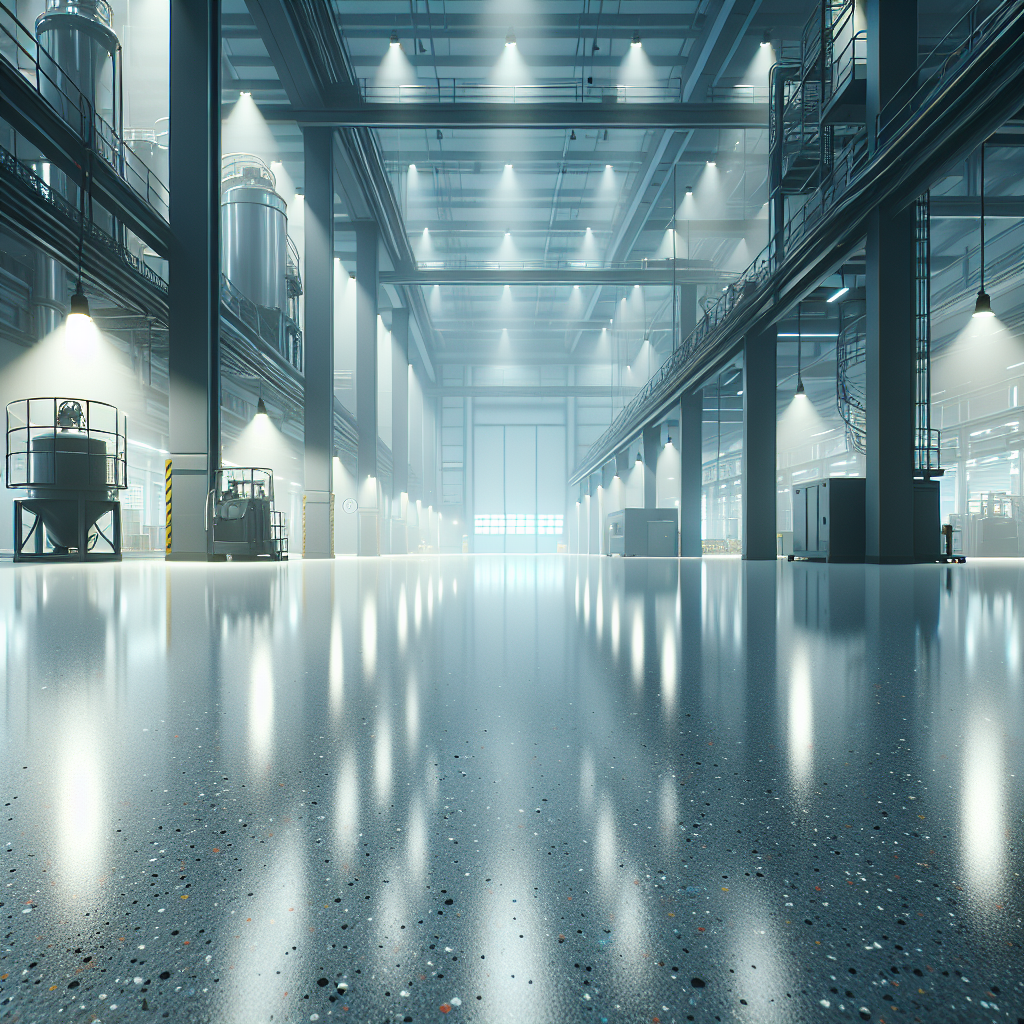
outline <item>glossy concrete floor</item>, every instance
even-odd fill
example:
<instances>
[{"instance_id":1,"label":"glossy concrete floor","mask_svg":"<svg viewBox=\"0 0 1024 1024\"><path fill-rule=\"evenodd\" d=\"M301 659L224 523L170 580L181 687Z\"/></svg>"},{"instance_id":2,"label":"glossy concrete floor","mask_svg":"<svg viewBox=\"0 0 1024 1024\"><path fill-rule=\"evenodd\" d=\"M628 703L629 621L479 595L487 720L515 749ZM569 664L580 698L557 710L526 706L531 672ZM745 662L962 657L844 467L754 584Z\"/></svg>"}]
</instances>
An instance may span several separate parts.
<instances>
[{"instance_id":1,"label":"glossy concrete floor","mask_svg":"<svg viewBox=\"0 0 1024 1024\"><path fill-rule=\"evenodd\" d=\"M899 568L552 557L475 556L247 565L4 566L0 571L3 686L0 780L4 813L0 1021L390 1021L569 1022L778 1021L1020 1021L1024 1016L1022 785L1024 777L1024 567L1013 561Z\"/></svg>"}]
</instances>

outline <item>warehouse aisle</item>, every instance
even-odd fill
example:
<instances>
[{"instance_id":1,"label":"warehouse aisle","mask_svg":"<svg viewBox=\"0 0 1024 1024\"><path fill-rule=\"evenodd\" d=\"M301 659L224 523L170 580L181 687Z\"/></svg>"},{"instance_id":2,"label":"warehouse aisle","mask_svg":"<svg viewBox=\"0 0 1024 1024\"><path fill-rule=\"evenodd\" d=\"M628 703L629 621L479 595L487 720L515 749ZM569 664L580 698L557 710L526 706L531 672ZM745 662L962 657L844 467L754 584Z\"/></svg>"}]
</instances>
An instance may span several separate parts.
<instances>
[{"instance_id":1,"label":"warehouse aisle","mask_svg":"<svg viewBox=\"0 0 1024 1024\"><path fill-rule=\"evenodd\" d=\"M210 565L139 561L107 566L4 566L0 571L4 688L0 785L4 807L5 937L0 956L0 1020L201 1021L789 1021L818 1019L1012 1021L1024 1015L1021 974L1024 784L1024 567L998 559L961 566L886 567L532 556L466 556Z\"/></svg>"}]
</instances>

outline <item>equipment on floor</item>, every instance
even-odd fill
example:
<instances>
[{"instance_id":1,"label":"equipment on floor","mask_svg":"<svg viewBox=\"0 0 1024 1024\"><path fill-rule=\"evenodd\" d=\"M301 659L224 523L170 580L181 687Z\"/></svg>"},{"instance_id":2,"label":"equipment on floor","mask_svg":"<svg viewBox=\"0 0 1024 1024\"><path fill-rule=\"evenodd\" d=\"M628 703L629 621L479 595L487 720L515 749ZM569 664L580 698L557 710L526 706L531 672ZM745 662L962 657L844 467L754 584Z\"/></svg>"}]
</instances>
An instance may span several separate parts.
<instances>
[{"instance_id":1,"label":"equipment on floor","mask_svg":"<svg viewBox=\"0 0 1024 1024\"><path fill-rule=\"evenodd\" d=\"M942 535L945 548L944 554L937 559L940 563L955 563L962 564L966 563L966 557L962 554L954 553L954 534L955 532L953 524L944 524L941 528Z\"/></svg>"},{"instance_id":2,"label":"equipment on floor","mask_svg":"<svg viewBox=\"0 0 1024 1024\"><path fill-rule=\"evenodd\" d=\"M274 510L274 483L272 470L260 467L234 467L216 471L214 488L208 493L207 510L208 554L236 560L250 560L265 556L273 561L287 560L288 550L284 513Z\"/></svg>"},{"instance_id":3,"label":"equipment on floor","mask_svg":"<svg viewBox=\"0 0 1024 1024\"><path fill-rule=\"evenodd\" d=\"M6 475L8 488L27 489L28 496L14 501L14 561L76 561L121 559L121 512L118 491L127 488L126 417L108 403L75 398L49 397L18 400L7 405Z\"/></svg>"},{"instance_id":4,"label":"equipment on floor","mask_svg":"<svg viewBox=\"0 0 1024 1024\"><path fill-rule=\"evenodd\" d=\"M606 548L608 555L659 557L678 557L679 548L678 537L678 514L676 509L659 509L628 508L607 514L606 521Z\"/></svg>"},{"instance_id":5,"label":"equipment on floor","mask_svg":"<svg viewBox=\"0 0 1024 1024\"><path fill-rule=\"evenodd\" d=\"M845 478L839 477L793 487L793 520L792 553L787 556L789 561L796 559L836 562L863 562L865 558L865 480L861 478Z\"/></svg>"}]
</instances>

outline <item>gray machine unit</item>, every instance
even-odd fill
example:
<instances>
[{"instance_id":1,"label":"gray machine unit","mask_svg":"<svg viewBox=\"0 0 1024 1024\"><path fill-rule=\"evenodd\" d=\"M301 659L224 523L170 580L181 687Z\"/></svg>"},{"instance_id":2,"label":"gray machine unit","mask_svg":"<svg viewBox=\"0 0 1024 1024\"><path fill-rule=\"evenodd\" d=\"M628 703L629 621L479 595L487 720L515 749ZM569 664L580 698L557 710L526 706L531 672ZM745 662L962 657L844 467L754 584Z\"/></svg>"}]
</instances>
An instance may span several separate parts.
<instances>
[{"instance_id":1,"label":"gray machine unit","mask_svg":"<svg viewBox=\"0 0 1024 1024\"><path fill-rule=\"evenodd\" d=\"M234 560L253 560L263 556L275 561L287 559L288 545L284 527L284 514L274 509L273 471L258 467L234 467L217 471L214 488L208 494L207 523L208 553L223 559L230 555Z\"/></svg>"},{"instance_id":2,"label":"gray machine unit","mask_svg":"<svg viewBox=\"0 0 1024 1024\"><path fill-rule=\"evenodd\" d=\"M676 509L660 509L626 508L606 515L606 548L609 555L661 557L677 557L679 549L678 538L678 514Z\"/></svg>"},{"instance_id":3,"label":"gray machine unit","mask_svg":"<svg viewBox=\"0 0 1024 1024\"><path fill-rule=\"evenodd\" d=\"M47 560L56 561L121 560L121 514L117 492L127 486L126 457L126 420L109 404L81 399L52 397L21 400L7 405L6 486L27 490L27 496L14 502L14 561Z\"/></svg>"},{"instance_id":4,"label":"gray machine unit","mask_svg":"<svg viewBox=\"0 0 1024 1024\"><path fill-rule=\"evenodd\" d=\"M787 557L837 562L863 562L865 558L865 492L866 481L862 478L843 478L839 477L793 487L793 554Z\"/></svg>"},{"instance_id":5,"label":"gray machine unit","mask_svg":"<svg viewBox=\"0 0 1024 1024\"><path fill-rule=\"evenodd\" d=\"M221 229L222 233L222 270L232 285L258 306L282 310L286 309L287 205L276 191L276 178L263 160L251 154L230 154L224 156L222 163Z\"/></svg>"},{"instance_id":6,"label":"gray machine unit","mask_svg":"<svg viewBox=\"0 0 1024 1024\"><path fill-rule=\"evenodd\" d=\"M862 478L845 478L839 477L798 486L793 488L793 553L788 559L800 558L836 562L864 562L866 555L866 481ZM941 536L939 521L939 485L937 480L913 480L913 521L914 559L924 562L937 560L940 556Z\"/></svg>"}]
</instances>

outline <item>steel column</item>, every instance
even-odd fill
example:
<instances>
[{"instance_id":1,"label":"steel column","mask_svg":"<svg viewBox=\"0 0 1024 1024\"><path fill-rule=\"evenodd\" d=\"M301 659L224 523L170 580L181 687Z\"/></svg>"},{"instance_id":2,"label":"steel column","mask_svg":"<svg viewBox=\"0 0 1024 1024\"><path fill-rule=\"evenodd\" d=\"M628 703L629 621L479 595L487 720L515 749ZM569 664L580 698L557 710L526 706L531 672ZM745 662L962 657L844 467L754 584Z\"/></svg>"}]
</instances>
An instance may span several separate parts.
<instances>
[{"instance_id":1,"label":"steel column","mask_svg":"<svg viewBox=\"0 0 1024 1024\"><path fill-rule=\"evenodd\" d=\"M303 556L307 558L330 558L335 554L331 526L331 504L333 487L334 315L333 287L334 267L334 213L333 130L305 128L303 132L304 150L305 210L304 310L305 314L304 489Z\"/></svg>"},{"instance_id":2,"label":"steel column","mask_svg":"<svg viewBox=\"0 0 1024 1024\"><path fill-rule=\"evenodd\" d=\"M682 394L679 407L680 437L680 554L684 557L698 557L702 556L701 516L703 390L697 390Z\"/></svg>"},{"instance_id":3,"label":"steel column","mask_svg":"<svg viewBox=\"0 0 1024 1024\"><path fill-rule=\"evenodd\" d=\"M358 223L355 230L357 247L356 262L357 304L356 317L356 415L358 428L357 483L359 507L359 555L380 555L379 490L377 448L378 426L378 367L377 352L378 282L379 264L378 257L379 235L375 223Z\"/></svg>"},{"instance_id":4,"label":"steel column","mask_svg":"<svg viewBox=\"0 0 1024 1024\"><path fill-rule=\"evenodd\" d=\"M644 428L642 436L643 458L643 508L648 509L657 508L657 465L661 447L661 429L659 425Z\"/></svg>"},{"instance_id":5,"label":"steel column","mask_svg":"<svg viewBox=\"0 0 1024 1024\"><path fill-rule=\"evenodd\" d=\"M392 309L391 328L392 354L392 445L393 475L391 525L391 552L397 554L406 553L408 549L407 526L407 514L409 479L409 309L402 307Z\"/></svg>"},{"instance_id":6,"label":"steel column","mask_svg":"<svg viewBox=\"0 0 1024 1024\"><path fill-rule=\"evenodd\" d=\"M169 251L169 430L174 512L170 560L207 560L205 512L207 497L220 456L219 360L220 254L220 4L212 0L172 0L170 12L170 105L171 127L169 159L171 245Z\"/></svg>"},{"instance_id":7,"label":"steel column","mask_svg":"<svg viewBox=\"0 0 1024 1024\"><path fill-rule=\"evenodd\" d=\"M774 325L758 333L749 335L744 340L743 372L744 408L743 433L742 542L743 559L775 559L777 552L776 523L776 375L777 334Z\"/></svg>"}]
</instances>

